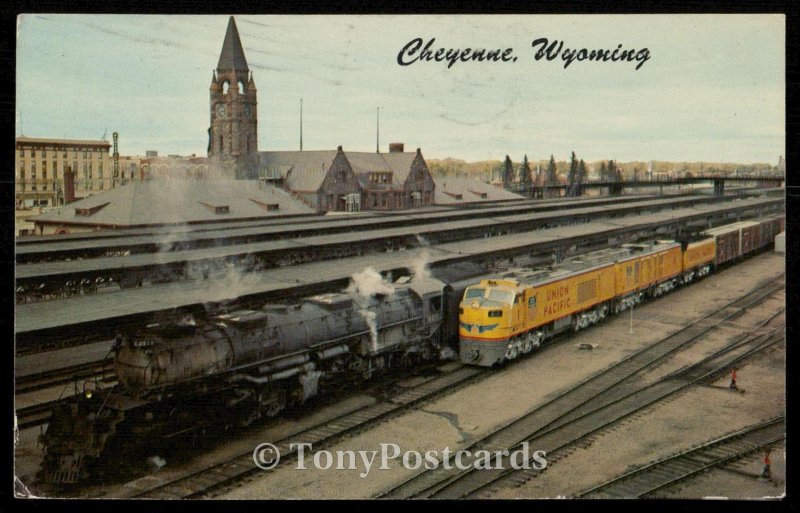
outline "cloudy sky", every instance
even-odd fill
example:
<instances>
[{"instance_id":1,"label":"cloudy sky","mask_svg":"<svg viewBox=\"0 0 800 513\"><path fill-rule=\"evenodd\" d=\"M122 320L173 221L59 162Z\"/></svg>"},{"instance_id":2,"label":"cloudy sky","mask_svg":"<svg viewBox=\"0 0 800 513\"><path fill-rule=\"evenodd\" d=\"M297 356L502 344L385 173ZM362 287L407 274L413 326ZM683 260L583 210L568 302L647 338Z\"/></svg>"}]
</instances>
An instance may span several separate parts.
<instances>
[{"instance_id":1,"label":"cloudy sky","mask_svg":"<svg viewBox=\"0 0 800 513\"><path fill-rule=\"evenodd\" d=\"M340 145L352 151L375 151L376 107L380 107L381 151L391 142L404 142L408 151L420 146L426 158L501 159L508 153L517 161L526 153L531 159L567 158L572 150L585 159L753 162L776 163L785 146L785 32L783 15L445 16L236 16L238 30L258 89L259 145L260 150L294 150L299 148L299 102L303 99L304 149L330 149ZM134 155L152 149L164 154L205 155L209 120L208 89L228 23L228 16L33 15L18 17L16 134L37 137L98 139L117 130L121 154ZM436 38L431 48L513 49L514 62L432 62L396 63L400 50L418 36L425 41ZM649 60L643 63L574 61L565 68L563 58L536 60L532 42L539 38L562 41L565 49L648 50Z\"/></svg>"}]
</instances>

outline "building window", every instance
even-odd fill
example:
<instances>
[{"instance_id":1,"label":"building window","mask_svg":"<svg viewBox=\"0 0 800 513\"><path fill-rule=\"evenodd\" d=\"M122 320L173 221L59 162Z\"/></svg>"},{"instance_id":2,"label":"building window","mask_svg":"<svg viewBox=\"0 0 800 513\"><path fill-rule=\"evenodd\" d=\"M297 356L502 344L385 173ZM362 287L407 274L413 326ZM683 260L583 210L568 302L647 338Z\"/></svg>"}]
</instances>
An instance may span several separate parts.
<instances>
[{"instance_id":1,"label":"building window","mask_svg":"<svg viewBox=\"0 0 800 513\"><path fill-rule=\"evenodd\" d=\"M88 158L89 156L89 154L88 149L84 149L83 152L83 158Z\"/></svg>"},{"instance_id":2,"label":"building window","mask_svg":"<svg viewBox=\"0 0 800 513\"><path fill-rule=\"evenodd\" d=\"M103 164L101 160L98 165L98 174L101 179L103 176Z\"/></svg>"},{"instance_id":3,"label":"building window","mask_svg":"<svg viewBox=\"0 0 800 513\"><path fill-rule=\"evenodd\" d=\"M62 158L67 158L67 151L65 147L62 151Z\"/></svg>"},{"instance_id":4,"label":"building window","mask_svg":"<svg viewBox=\"0 0 800 513\"><path fill-rule=\"evenodd\" d=\"M35 148L31 148L31 157L35 157L36 155L36 150Z\"/></svg>"},{"instance_id":5,"label":"building window","mask_svg":"<svg viewBox=\"0 0 800 513\"><path fill-rule=\"evenodd\" d=\"M371 193L370 195L372 198L372 207L377 207L377 194L375 193Z\"/></svg>"},{"instance_id":6,"label":"building window","mask_svg":"<svg viewBox=\"0 0 800 513\"><path fill-rule=\"evenodd\" d=\"M25 149L21 148L19 150L19 156L20 158L24 158L24 150Z\"/></svg>"},{"instance_id":7,"label":"building window","mask_svg":"<svg viewBox=\"0 0 800 513\"><path fill-rule=\"evenodd\" d=\"M23 181L25 180L25 169L24 165L21 165L19 171L20 180Z\"/></svg>"}]
</instances>

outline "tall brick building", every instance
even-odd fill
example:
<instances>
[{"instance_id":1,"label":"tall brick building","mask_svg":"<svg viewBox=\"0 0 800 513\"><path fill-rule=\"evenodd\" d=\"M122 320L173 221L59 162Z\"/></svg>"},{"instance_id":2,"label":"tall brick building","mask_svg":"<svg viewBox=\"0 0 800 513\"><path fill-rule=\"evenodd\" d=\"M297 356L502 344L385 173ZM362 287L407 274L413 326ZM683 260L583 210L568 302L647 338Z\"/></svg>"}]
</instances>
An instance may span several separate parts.
<instances>
[{"instance_id":1,"label":"tall brick building","mask_svg":"<svg viewBox=\"0 0 800 513\"><path fill-rule=\"evenodd\" d=\"M253 171L247 171L248 158L257 153L257 91L252 74L249 70L234 18L230 17L220 57L210 85L210 122L208 148L208 155L212 165L218 165L223 167L236 166L238 178L246 178Z\"/></svg>"},{"instance_id":2,"label":"tall brick building","mask_svg":"<svg viewBox=\"0 0 800 513\"><path fill-rule=\"evenodd\" d=\"M38 138L20 136L15 139L15 199L19 207L64 205L65 199L64 173L69 167L74 174L74 192L77 199L114 187L112 176L111 143L101 140L81 140Z\"/></svg>"},{"instance_id":3,"label":"tall brick building","mask_svg":"<svg viewBox=\"0 0 800 513\"><path fill-rule=\"evenodd\" d=\"M392 145L389 153L345 152L340 146L337 150L321 151L257 151L257 93L252 74L249 70L234 18L230 17L218 64L212 78L210 90L210 120L208 154L210 167L225 172L234 171L237 178L258 178L280 184L308 205L319 211L392 210L434 204L435 183L420 150L404 153L402 144Z\"/></svg>"}]
</instances>

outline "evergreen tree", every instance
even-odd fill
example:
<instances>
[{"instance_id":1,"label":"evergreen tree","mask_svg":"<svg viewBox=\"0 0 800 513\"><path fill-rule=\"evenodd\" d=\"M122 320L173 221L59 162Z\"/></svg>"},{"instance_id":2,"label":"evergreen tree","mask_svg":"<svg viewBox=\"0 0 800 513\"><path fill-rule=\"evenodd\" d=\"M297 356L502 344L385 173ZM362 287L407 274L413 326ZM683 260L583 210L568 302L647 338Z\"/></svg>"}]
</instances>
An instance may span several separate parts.
<instances>
[{"instance_id":1,"label":"evergreen tree","mask_svg":"<svg viewBox=\"0 0 800 513\"><path fill-rule=\"evenodd\" d=\"M551 153L551 158L548 164L546 175L546 185L557 185L557 170L553 155Z\"/></svg>"},{"instance_id":2,"label":"evergreen tree","mask_svg":"<svg viewBox=\"0 0 800 513\"><path fill-rule=\"evenodd\" d=\"M606 164L604 160L602 163L601 161L600 174L600 182L604 182L608 181L608 174Z\"/></svg>"},{"instance_id":3,"label":"evergreen tree","mask_svg":"<svg viewBox=\"0 0 800 513\"><path fill-rule=\"evenodd\" d=\"M570 167L568 177L568 181L571 186L578 183L578 162L577 162L574 150L571 155Z\"/></svg>"},{"instance_id":4,"label":"evergreen tree","mask_svg":"<svg viewBox=\"0 0 800 513\"><path fill-rule=\"evenodd\" d=\"M528 187L532 184L531 171L527 155L525 155L521 166L519 171L520 177L520 183L524 186Z\"/></svg>"},{"instance_id":5,"label":"evergreen tree","mask_svg":"<svg viewBox=\"0 0 800 513\"><path fill-rule=\"evenodd\" d=\"M513 165L510 156L506 155L502 170L502 179L504 187L508 187L513 181Z\"/></svg>"},{"instance_id":6,"label":"evergreen tree","mask_svg":"<svg viewBox=\"0 0 800 513\"><path fill-rule=\"evenodd\" d=\"M583 159L581 159L579 163L578 170L578 183L585 183L587 175L587 169L585 163Z\"/></svg>"}]
</instances>

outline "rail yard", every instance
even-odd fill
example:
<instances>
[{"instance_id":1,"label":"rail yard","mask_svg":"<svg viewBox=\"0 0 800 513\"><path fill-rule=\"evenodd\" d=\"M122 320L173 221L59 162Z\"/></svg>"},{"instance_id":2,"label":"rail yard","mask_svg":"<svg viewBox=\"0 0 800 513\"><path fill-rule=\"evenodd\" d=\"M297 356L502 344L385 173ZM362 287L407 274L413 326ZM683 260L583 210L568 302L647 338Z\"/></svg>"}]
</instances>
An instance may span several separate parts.
<instances>
[{"instance_id":1,"label":"rail yard","mask_svg":"<svg viewBox=\"0 0 800 513\"><path fill-rule=\"evenodd\" d=\"M232 223L236 226L200 226L166 230L137 229L59 237L30 238L18 245L16 341L16 405L20 434L17 461L26 485L43 494L145 498L274 497L454 498L540 496L611 497L670 496L712 470L733 472L766 449L781 447L783 418L778 397L764 401L775 410L735 429L695 427L696 444L684 447L672 440L647 439L650 446L659 442L658 460L631 449L629 466L575 488L550 477L599 442L702 389L749 399L755 390L740 395L719 385L734 367L743 375L751 365L780 364L783 348L783 259L769 252L773 237L783 228L783 200L772 190L718 198L687 195L584 198L578 201L533 201L401 214ZM156 472L141 460L117 476L98 465L82 465L90 453L63 453L64 433L101 429L88 437L95 440L108 428L86 427L75 416L73 402L101 411L122 407L116 430L150 431L126 425L147 402L146 387L128 398L108 394L145 383L120 367L126 347L159 347L134 342L146 324L161 341L195 332L207 320L217 319L240 330L256 321L278 327L282 310L306 299L335 311L336 295L368 268L378 280L392 288L395 296L404 287L424 302L416 318L439 319L441 340L429 349L410 345L431 335L413 334L394 313L378 313L374 344L388 344L393 323L404 333L402 347L423 351L410 360L402 352L360 362L357 388L332 386L322 379L289 394L302 398L291 409L279 393L261 407L243 405L252 415L231 432L215 433L211 411L185 417L176 429L179 448L207 432L198 455L146 441L156 459L168 464ZM632 310L604 319L599 310L548 343L510 345L506 358L522 361L487 368L471 365L465 348L458 363L458 302L467 287L509 269L545 267L644 240L699 240L702 234L716 239L715 273L671 291L666 285ZM297 461L296 439L316 448L365 447L382 435L422 452L438 443L470 451L514 451L523 441L547 453L548 470L391 470L360 478L351 471L318 474L320 486L309 488L293 468ZM356 315L346 325L367 321L354 336L305 328L307 335L285 335L319 348L314 358L297 360L297 372L284 357L254 356L277 380L294 375L325 376L341 365L352 370L359 349L322 341L327 337L369 341L372 323ZM279 467L264 473L254 466L251 444L268 439L284 456ZM180 401L166 409L195 409L202 397L187 389L184 385L156 384ZM418 439L404 425L429 425L434 438ZM376 308L385 301L380 294L361 304L358 308ZM435 282L447 285L441 300L427 299L436 289ZM193 344L168 349L170 362ZM146 376L168 376L174 372L167 367ZM267 322L260 309L279 315ZM735 243L726 234L738 229ZM737 440L758 439L755 446ZM434 427L438 419L451 427ZM697 306L682 313L687 302Z\"/></svg>"},{"instance_id":2,"label":"rail yard","mask_svg":"<svg viewBox=\"0 0 800 513\"><path fill-rule=\"evenodd\" d=\"M283 499L434 500L577 499L787 499L787 483L787 280L786 234L795 187L787 182L786 81L786 14L726 15L638 16L437 15L313 16L126 16L32 12L16 16L13 345L13 498L27 499L240 500ZM439 74L401 59L420 29L481 58ZM530 56L531 29L545 23L554 39ZM226 23L216 67L208 58ZM432 37L418 60L431 60ZM583 50L567 37L578 30Z\"/></svg>"}]
</instances>

